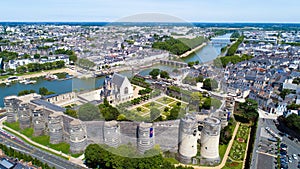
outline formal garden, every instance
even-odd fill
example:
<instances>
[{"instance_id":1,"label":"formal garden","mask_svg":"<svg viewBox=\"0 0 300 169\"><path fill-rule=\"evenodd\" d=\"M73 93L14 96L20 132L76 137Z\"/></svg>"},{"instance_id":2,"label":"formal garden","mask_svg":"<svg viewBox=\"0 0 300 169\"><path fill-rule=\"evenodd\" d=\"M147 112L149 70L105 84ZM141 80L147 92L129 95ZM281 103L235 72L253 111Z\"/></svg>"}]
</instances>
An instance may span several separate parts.
<instances>
[{"instance_id":1,"label":"formal garden","mask_svg":"<svg viewBox=\"0 0 300 169\"><path fill-rule=\"evenodd\" d=\"M186 108L187 104L187 103L184 102L168 96L162 96L152 100L139 105L139 106L131 108L130 111L141 116L150 116L151 110L155 110L153 109L159 110L160 114L161 115L163 119L167 119L168 116L170 116L172 108L178 108L182 109Z\"/></svg>"},{"instance_id":2,"label":"formal garden","mask_svg":"<svg viewBox=\"0 0 300 169\"><path fill-rule=\"evenodd\" d=\"M229 158L228 159L225 166L224 165L223 169L232 168L237 169L241 169L243 164L243 160L244 160L247 147L247 143L250 130L250 128L249 126L245 124L241 124L239 127L229 154Z\"/></svg>"}]
</instances>

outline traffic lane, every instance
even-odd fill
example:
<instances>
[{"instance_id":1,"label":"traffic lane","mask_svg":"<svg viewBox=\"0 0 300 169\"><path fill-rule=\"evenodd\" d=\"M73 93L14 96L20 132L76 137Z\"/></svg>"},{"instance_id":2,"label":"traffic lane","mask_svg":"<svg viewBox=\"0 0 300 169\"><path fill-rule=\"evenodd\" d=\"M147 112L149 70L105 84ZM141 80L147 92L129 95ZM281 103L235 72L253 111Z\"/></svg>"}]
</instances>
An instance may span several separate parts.
<instances>
[{"instance_id":1,"label":"traffic lane","mask_svg":"<svg viewBox=\"0 0 300 169\"><path fill-rule=\"evenodd\" d=\"M32 156L46 163L50 166L54 166L54 167L63 169L64 168L68 169L71 168L79 169L84 167L78 166L78 165L68 161L56 156L49 153L47 153L29 145L25 144L20 144L18 141L4 137L5 143L7 145L12 146L21 150L25 152L22 152Z\"/></svg>"},{"instance_id":2,"label":"traffic lane","mask_svg":"<svg viewBox=\"0 0 300 169\"><path fill-rule=\"evenodd\" d=\"M260 117L258 120L258 124L256 134L254 146L252 154L251 168L252 169L257 169L257 164L258 166L257 160L258 162L258 152L257 154L258 149L259 139L261 134L262 120Z\"/></svg>"}]
</instances>

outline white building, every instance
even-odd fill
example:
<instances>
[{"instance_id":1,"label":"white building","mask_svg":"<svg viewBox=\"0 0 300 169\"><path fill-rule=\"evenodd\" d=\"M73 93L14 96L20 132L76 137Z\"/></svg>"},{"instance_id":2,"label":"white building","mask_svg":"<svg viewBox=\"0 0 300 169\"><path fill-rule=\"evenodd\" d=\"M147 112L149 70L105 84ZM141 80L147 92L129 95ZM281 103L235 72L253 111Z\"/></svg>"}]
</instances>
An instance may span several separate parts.
<instances>
[{"instance_id":1,"label":"white building","mask_svg":"<svg viewBox=\"0 0 300 169\"><path fill-rule=\"evenodd\" d=\"M104 81L104 85L102 90L100 93L100 95L102 99L107 98L108 101L113 102L123 102L133 98L133 87L127 77L116 73L114 73L112 77L109 76L108 75Z\"/></svg>"}]
</instances>

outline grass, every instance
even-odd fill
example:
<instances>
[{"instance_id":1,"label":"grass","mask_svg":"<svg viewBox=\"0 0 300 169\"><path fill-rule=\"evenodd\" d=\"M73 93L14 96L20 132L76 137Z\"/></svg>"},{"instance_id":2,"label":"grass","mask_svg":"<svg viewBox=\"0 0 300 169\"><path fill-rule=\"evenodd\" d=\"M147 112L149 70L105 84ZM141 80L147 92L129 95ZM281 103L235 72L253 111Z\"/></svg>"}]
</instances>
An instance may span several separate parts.
<instances>
[{"instance_id":1,"label":"grass","mask_svg":"<svg viewBox=\"0 0 300 169\"><path fill-rule=\"evenodd\" d=\"M179 162L174 158L165 158L163 159L171 163L172 164L179 164Z\"/></svg>"},{"instance_id":2,"label":"grass","mask_svg":"<svg viewBox=\"0 0 300 169\"><path fill-rule=\"evenodd\" d=\"M164 96L166 97L162 97L156 100L156 101L161 103L164 104L169 104L175 101L175 100L171 98Z\"/></svg>"},{"instance_id":3,"label":"grass","mask_svg":"<svg viewBox=\"0 0 300 169\"><path fill-rule=\"evenodd\" d=\"M222 160L225 154L226 150L228 146L229 145L223 144L225 145L219 145L219 153L221 160Z\"/></svg>"},{"instance_id":4,"label":"grass","mask_svg":"<svg viewBox=\"0 0 300 169\"><path fill-rule=\"evenodd\" d=\"M174 102L168 105L171 107L175 107L177 103L178 102ZM184 108L188 105L182 102L181 103L181 108Z\"/></svg>"},{"instance_id":5,"label":"grass","mask_svg":"<svg viewBox=\"0 0 300 169\"><path fill-rule=\"evenodd\" d=\"M30 145L38 148L49 153L57 156L64 159L68 160L69 159L59 154L57 154L53 152L38 146L32 144L26 140L21 137L23 136L21 136L16 132L8 130L6 128L2 128L5 130L9 132L10 133L11 133L19 138L25 142Z\"/></svg>"},{"instance_id":6,"label":"grass","mask_svg":"<svg viewBox=\"0 0 300 169\"><path fill-rule=\"evenodd\" d=\"M160 104L155 102L149 102L149 103L142 105L145 107L149 109L153 108L157 108L158 109L162 107L163 105Z\"/></svg>"},{"instance_id":7,"label":"grass","mask_svg":"<svg viewBox=\"0 0 300 169\"><path fill-rule=\"evenodd\" d=\"M141 110L142 111L137 111L137 108L131 110L131 112L139 115L143 116L150 112L150 111L142 106L140 106Z\"/></svg>"},{"instance_id":8,"label":"grass","mask_svg":"<svg viewBox=\"0 0 300 169\"><path fill-rule=\"evenodd\" d=\"M5 122L3 124L12 129L16 131L20 131L21 130L19 126L19 124L20 123L16 122L11 123Z\"/></svg>"},{"instance_id":9,"label":"grass","mask_svg":"<svg viewBox=\"0 0 300 169\"><path fill-rule=\"evenodd\" d=\"M60 151L66 154L69 154L70 145L69 144L64 142L57 144L51 144L50 141L50 136L46 135L40 136L33 136L34 131L33 128L27 128L23 130L20 129L19 124L18 122L10 123L5 122L4 125L5 125L10 128L16 131L18 131L22 134L26 136L32 140L33 141L42 145L46 146L55 150Z\"/></svg>"}]
</instances>

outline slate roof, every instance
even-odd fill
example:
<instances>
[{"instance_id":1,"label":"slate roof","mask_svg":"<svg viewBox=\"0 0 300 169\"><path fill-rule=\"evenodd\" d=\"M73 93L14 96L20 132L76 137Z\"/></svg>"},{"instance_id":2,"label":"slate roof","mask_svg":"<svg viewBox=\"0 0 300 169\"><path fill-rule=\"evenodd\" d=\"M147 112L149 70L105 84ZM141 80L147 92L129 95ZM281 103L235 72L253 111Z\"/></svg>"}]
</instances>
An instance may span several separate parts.
<instances>
[{"instance_id":1,"label":"slate roof","mask_svg":"<svg viewBox=\"0 0 300 169\"><path fill-rule=\"evenodd\" d=\"M55 105L51 103L40 99L35 99L37 100L31 100L31 102L38 105L43 106L47 108L55 111L59 111L64 112L65 110L66 109L59 106Z\"/></svg>"},{"instance_id":2,"label":"slate roof","mask_svg":"<svg viewBox=\"0 0 300 169\"><path fill-rule=\"evenodd\" d=\"M120 88L124 81L126 77L122 75L115 73L114 74L112 78L112 81L111 81L115 86L116 84L118 88Z\"/></svg>"}]
</instances>

